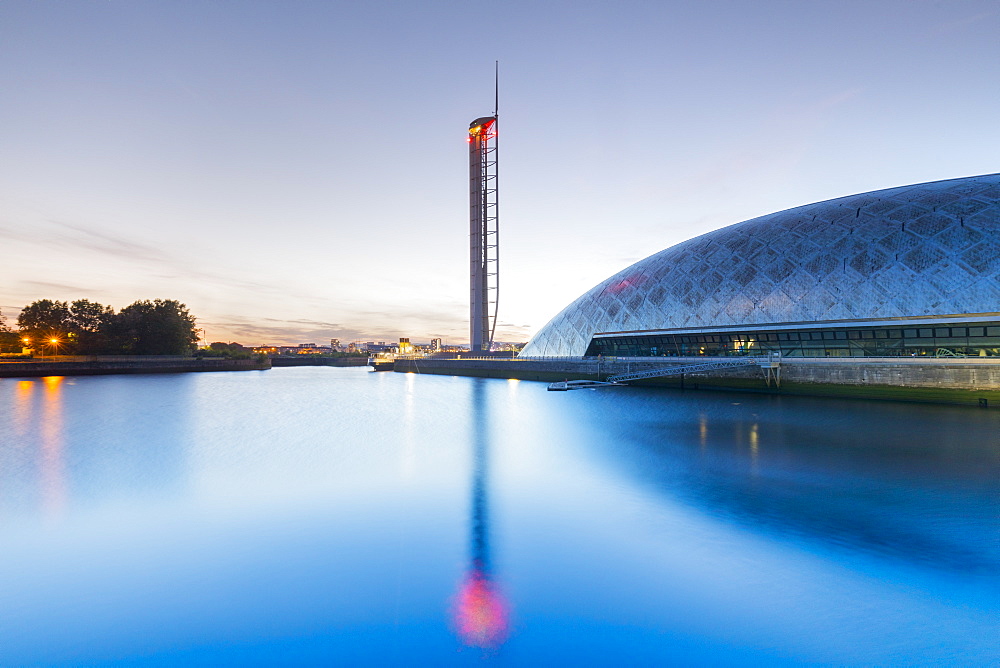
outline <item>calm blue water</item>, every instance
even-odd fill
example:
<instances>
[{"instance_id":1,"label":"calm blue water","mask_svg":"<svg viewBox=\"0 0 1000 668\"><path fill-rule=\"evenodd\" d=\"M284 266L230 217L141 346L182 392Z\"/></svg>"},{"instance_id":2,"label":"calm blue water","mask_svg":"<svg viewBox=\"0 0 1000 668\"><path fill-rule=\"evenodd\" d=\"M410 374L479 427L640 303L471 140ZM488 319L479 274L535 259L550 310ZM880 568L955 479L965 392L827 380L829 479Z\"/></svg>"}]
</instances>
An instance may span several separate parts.
<instances>
[{"instance_id":1,"label":"calm blue water","mask_svg":"<svg viewBox=\"0 0 1000 668\"><path fill-rule=\"evenodd\" d=\"M505 664L960 664L1000 663L1000 411L626 388L549 394L541 383L370 372L366 369L287 368L260 372L0 380L0 664Z\"/></svg>"}]
</instances>

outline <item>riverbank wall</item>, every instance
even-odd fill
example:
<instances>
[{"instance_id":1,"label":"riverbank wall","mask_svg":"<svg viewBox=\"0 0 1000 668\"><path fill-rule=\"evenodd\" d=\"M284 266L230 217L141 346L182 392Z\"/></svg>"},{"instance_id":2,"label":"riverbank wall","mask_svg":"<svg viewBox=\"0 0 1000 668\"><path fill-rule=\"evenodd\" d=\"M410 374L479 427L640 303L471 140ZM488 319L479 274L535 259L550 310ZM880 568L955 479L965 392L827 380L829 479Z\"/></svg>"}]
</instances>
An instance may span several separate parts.
<instances>
[{"instance_id":1,"label":"riverbank wall","mask_svg":"<svg viewBox=\"0 0 1000 668\"><path fill-rule=\"evenodd\" d=\"M31 360L0 361L0 378L126 374L141 374L260 370L271 368L270 359L247 359L199 358L177 356L63 356L50 358L39 358Z\"/></svg>"},{"instance_id":2,"label":"riverbank wall","mask_svg":"<svg viewBox=\"0 0 1000 668\"><path fill-rule=\"evenodd\" d=\"M273 367L323 366L344 367L366 366L368 363L368 356L342 357L325 357L302 355L298 356L278 357L271 357L271 363Z\"/></svg>"},{"instance_id":3,"label":"riverbank wall","mask_svg":"<svg viewBox=\"0 0 1000 668\"><path fill-rule=\"evenodd\" d=\"M764 371L756 365L632 381L630 385L691 389L724 390L776 394L912 401L1000 408L1000 358L784 358L780 364L780 383L765 381ZM615 374L710 362L717 358L670 358L666 361L643 358L590 359L570 358L544 358L505 360L487 359L396 359L395 371L498 378L513 378L548 382L577 379L603 379Z\"/></svg>"}]
</instances>

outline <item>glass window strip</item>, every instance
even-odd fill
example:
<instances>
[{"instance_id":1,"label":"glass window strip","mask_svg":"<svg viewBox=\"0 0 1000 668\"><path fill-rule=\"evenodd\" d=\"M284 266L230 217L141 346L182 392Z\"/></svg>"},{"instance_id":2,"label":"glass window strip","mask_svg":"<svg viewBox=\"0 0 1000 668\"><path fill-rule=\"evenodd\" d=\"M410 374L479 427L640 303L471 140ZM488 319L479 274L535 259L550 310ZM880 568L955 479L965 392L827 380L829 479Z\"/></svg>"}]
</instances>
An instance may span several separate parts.
<instances>
[{"instance_id":1,"label":"glass window strip","mask_svg":"<svg viewBox=\"0 0 1000 668\"><path fill-rule=\"evenodd\" d=\"M890 328L835 328L769 331L756 330L743 332L666 334L644 335L633 332L627 336L593 338L588 348L586 355L652 357L679 356L704 356L708 357L756 355L769 351L779 351L786 356L810 357L869 356L925 356L929 355L988 356L1000 355L1000 323L956 323L943 327Z\"/></svg>"}]
</instances>

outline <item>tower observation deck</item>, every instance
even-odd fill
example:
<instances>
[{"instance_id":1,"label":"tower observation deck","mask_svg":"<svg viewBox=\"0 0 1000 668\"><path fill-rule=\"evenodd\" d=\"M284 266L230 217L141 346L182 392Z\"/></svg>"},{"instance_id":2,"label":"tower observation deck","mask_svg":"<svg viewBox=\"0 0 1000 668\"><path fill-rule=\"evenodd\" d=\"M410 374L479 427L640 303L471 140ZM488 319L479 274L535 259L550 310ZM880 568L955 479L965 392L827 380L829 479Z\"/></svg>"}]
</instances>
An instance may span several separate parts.
<instances>
[{"instance_id":1,"label":"tower observation deck","mask_svg":"<svg viewBox=\"0 0 1000 668\"><path fill-rule=\"evenodd\" d=\"M472 351L489 351L492 346L496 324L498 288L498 209L497 186L497 113L492 116L479 118L472 122L469 129L470 191L470 345Z\"/></svg>"}]
</instances>

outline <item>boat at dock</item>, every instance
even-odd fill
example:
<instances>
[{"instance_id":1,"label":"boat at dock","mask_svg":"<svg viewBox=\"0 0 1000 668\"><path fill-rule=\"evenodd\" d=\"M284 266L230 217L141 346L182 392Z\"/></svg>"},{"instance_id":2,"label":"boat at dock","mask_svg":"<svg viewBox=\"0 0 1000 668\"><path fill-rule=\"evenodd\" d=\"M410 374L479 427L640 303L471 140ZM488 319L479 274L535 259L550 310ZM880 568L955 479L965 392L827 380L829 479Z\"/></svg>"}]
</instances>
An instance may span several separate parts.
<instances>
[{"instance_id":1,"label":"boat at dock","mask_svg":"<svg viewBox=\"0 0 1000 668\"><path fill-rule=\"evenodd\" d=\"M616 386L624 386L624 383L598 381L592 380L566 380L549 384L547 389L550 391L566 391L580 389L595 389Z\"/></svg>"},{"instance_id":2,"label":"boat at dock","mask_svg":"<svg viewBox=\"0 0 1000 668\"><path fill-rule=\"evenodd\" d=\"M374 371L393 371L395 363L394 359L370 358L369 357L368 366L372 366Z\"/></svg>"}]
</instances>

